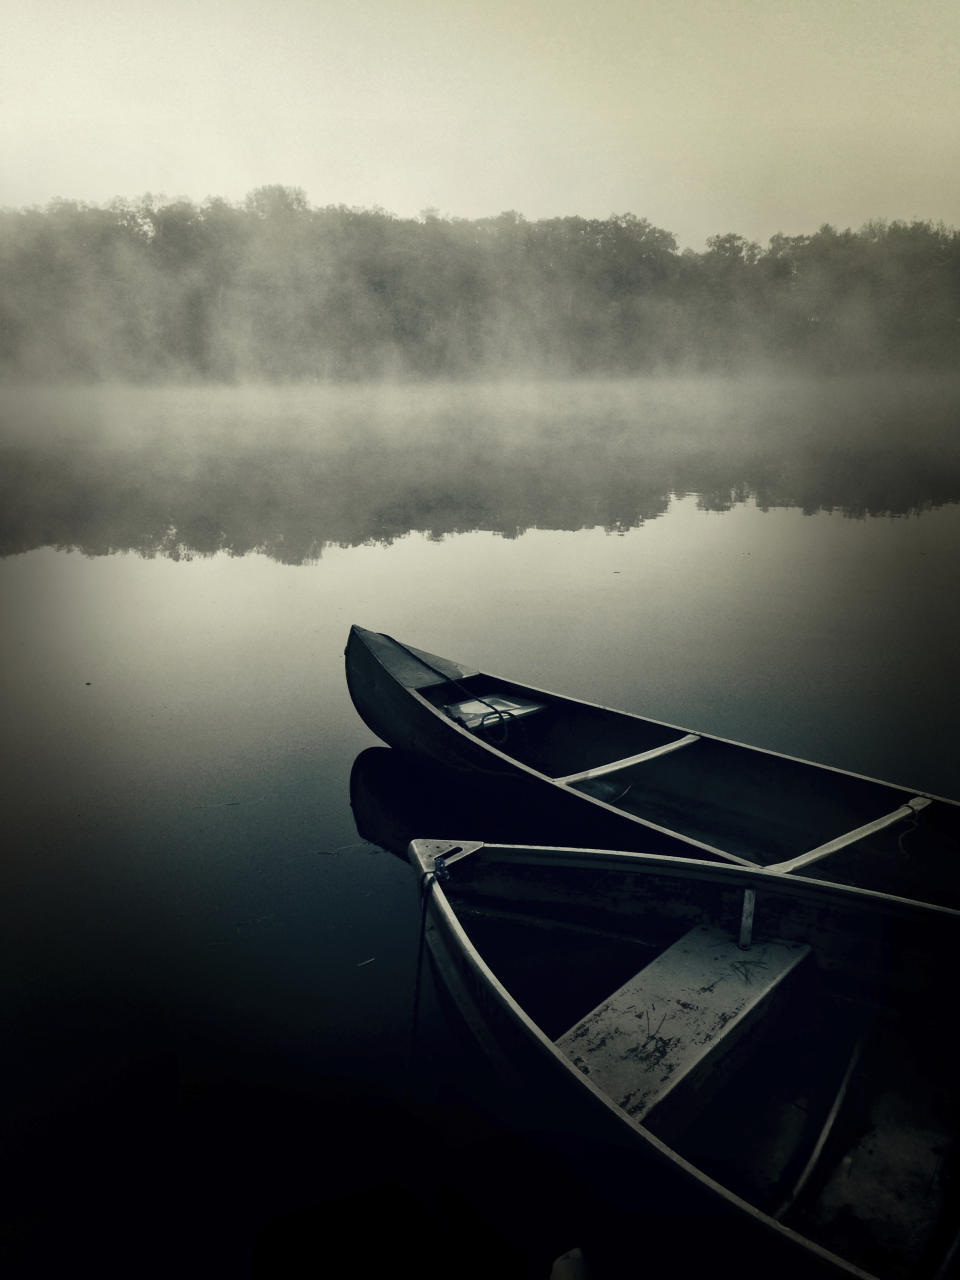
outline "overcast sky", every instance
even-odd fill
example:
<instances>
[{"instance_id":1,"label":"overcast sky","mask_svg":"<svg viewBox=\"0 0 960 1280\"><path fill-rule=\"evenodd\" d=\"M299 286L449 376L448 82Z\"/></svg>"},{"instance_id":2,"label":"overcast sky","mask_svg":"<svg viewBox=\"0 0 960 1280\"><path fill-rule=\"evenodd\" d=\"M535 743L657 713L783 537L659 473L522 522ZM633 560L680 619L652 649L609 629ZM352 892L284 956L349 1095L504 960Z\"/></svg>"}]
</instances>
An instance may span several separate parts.
<instances>
[{"instance_id":1,"label":"overcast sky","mask_svg":"<svg viewBox=\"0 0 960 1280\"><path fill-rule=\"evenodd\" d=\"M0 47L0 205L19 207L61 197L97 203L144 194L238 200L259 184L280 183L303 188L311 205L379 206L404 217L432 208L444 215L479 217L514 209L530 219L569 214L600 217L630 211L676 233L682 245L700 249L707 235L735 231L765 243L771 234L812 232L824 222L857 228L870 218L939 220L960 227L960 0L32 0L6 2Z\"/></svg>"}]
</instances>

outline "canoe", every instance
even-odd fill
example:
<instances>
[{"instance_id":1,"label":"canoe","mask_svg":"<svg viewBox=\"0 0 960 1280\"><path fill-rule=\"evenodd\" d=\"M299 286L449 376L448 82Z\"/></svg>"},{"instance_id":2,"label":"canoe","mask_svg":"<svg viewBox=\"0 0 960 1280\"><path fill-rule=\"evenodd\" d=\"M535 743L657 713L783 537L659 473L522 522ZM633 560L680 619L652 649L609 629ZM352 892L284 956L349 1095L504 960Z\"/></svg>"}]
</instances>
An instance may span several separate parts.
<instances>
[{"instance_id":1,"label":"canoe","mask_svg":"<svg viewBox=\"0 0 960 1280\"><path fill-rule=\"evenodd\" d=\"M347 684L356 709L371 731L390 746L434 760L446 770L515 784L514 809L528 808L553 832L539 840L696 858L749 867L760 865L960 907L960 804L946 798L523 685L404 644L384 634L352 626L345 651Z\"/></svg>"},{"instance_id":2,"label":"canoe","mask_svg":"<svg viewBox=\"0 0 960 1280\"><path fill-rule=\"evenodd\" d=\"M525 1126L551 1133L557 1152L591 1180L611 1214L584 1245L584 1256L609 1262L590 1275L731 1273L747 1277L873 1277L877 1280L933 1280L955 1274L960 1181L952 1016L960 911L780 872L631 852L417 839L408 853L422 880L423 936L444 990L509 1087Z\"/></svg>"}]
</instances>

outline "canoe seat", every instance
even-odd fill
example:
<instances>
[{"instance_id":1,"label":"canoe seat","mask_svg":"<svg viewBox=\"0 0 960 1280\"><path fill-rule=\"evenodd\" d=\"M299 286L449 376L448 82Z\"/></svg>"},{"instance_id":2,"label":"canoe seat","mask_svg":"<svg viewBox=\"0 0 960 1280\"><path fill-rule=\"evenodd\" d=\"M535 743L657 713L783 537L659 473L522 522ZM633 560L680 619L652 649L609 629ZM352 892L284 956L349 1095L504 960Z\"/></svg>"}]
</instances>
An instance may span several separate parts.
<instances>
[{"instance_id":1,"label":"canoe seat","mask_svg":"<svg viewBox=\"0 0 960 1280\"><path fill-rule=\"evenodd\" d=\"M555 1044L589 1079L634 1119L650 1126L664 1136L677 1130L693 1116L741 1059L734 1049L744 1050L769 1011L774 993L793 985L786 980L800 973L811 948L803 944L773 941L757 943L743 951L728 931L700 925L688 932L558 1039Z\"/></svg>"},{"instance_id":2,"label":"canoe seat","mask_svg":"<svg viewBox=\"0 0 960 1280\"><path fill-rule=\"evenodd\" d=\"M474 698L441 707L443 712L458 723L471 730L502 725L504 720L508 721L527 716L544 709L545 704L539 703L516 697L507 697L497 694L484 695L480 698Z\"/></svg>"}]
</instances>

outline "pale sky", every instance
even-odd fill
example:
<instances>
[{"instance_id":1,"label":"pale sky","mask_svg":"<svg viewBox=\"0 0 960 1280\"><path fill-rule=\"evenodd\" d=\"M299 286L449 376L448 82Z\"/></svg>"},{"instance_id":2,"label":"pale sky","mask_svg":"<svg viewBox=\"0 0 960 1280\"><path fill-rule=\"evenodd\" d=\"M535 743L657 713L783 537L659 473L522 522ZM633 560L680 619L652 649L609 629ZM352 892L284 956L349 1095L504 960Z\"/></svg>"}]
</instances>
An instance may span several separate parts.
<instances>
[{"instance_id":1,"label":"pale sky","mask_svg":"<svg viewBox=\"0 0 960 1280\"><path fill-rule=\"evenodd\" d=\"M274 182L303 188L311 205L344 204L414 216L431 207L444 216L484 217L512 208L530 219L573 214L596 218L629 211L675 233L682 245L700 249L708 235L734 231L765 243L774 232L811 233L824 222L857 229L870 218L932 220L960 227L960 0L386 0L5 0L0 47L0 205L22 207L61 197L99 204L148 192L199 201L212 194L236 201L258 186Z\"/></svg>"}]
</instances>

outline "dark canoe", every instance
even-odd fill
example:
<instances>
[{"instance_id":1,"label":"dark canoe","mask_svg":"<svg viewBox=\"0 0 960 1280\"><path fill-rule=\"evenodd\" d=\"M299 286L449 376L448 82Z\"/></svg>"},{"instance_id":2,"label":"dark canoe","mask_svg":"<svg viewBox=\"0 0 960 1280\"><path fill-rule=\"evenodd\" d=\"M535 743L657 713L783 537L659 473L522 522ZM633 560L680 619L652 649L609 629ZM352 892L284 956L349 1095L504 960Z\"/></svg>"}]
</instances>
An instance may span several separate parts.
<instances>
[{"instance_id":1,"label":"dark canoe","mask_svg":"<svg viewBox=\"0 0 960 1280\"><path fill-rule=\"evenodd\" d=\"M606 851L415 840L409 854L422 876L426 941L443 987L507 1084L525 1130L549 1134L559 1156L589 1178L609 1213L582 1244L592 1275L733 1274L748 1277L870 1276L886 1280L932 1280L954 1274L960 1201L955 1050L952 1023L960 913L856 888L698 860Z\"/></svg>"},{"instance_id":2,"label":"dark canoe","mask_svg":"<svg viewBox=\"0 0 960 1280\"><path fill-rule=\"evenodd\" d=\"M346 677L354 706L370 729L387 744L434 760L446 769L522 785L525 799L513 803L539 815L550 834L541 839L769 867L960 907L960 805L948 799L585 702L484 673L354 625L346 646Z\"/></svg>"}]
</instances>

